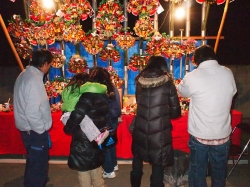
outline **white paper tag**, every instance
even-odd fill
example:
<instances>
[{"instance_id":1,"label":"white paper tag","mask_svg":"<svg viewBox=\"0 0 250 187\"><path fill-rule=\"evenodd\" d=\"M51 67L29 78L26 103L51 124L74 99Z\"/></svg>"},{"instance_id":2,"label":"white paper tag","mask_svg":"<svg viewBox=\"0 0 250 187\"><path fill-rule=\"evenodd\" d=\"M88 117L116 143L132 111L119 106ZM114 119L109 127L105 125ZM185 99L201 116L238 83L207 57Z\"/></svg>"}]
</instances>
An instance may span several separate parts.
<instances>
[{"instance_id":1,"label":"white paper tag","mask_svg":"<svg viewBox=\"0 0 250 187\"><path fill-rule=\"evenodd\" d=\"M159 14L163 12L164 10L164 8L160 5L162 4L160 4L157 9L157 14Z\"/></svg>"}]
</instances>

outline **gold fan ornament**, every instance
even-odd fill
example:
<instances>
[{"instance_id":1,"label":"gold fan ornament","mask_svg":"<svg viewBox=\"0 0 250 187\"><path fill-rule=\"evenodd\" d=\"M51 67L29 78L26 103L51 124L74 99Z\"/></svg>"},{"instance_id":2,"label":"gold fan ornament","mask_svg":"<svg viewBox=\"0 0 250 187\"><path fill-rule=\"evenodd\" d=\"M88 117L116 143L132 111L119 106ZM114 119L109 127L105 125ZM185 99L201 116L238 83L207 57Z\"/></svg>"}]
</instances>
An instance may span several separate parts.
<instances>
[{"instance_id":1,"label":"gold fan ornament","mask_svg":"<svg viewBox=\"0 0 250 187\"><path fill-rule=\"evenodd\" d=\"M71 25L65 29L63 35L64 41L73 43L75 45L81 42L81 40L82 42L85 36L85 32L82 29L82 25Z\"/></svg>"}]
</instances>

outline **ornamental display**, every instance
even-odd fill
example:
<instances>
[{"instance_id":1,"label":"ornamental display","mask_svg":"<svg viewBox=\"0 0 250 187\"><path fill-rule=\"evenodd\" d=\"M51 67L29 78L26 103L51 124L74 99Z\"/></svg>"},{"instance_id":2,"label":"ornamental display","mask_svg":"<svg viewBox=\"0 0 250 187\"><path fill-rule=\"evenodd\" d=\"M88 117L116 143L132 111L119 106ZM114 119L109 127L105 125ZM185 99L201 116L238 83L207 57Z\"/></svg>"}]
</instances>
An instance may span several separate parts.
<instances>
[{"instance_id":1,"label":"ornamental display","mask_svg":"<svg viewBox=\"0 0 250 187\"><path fill-rule=\"evenodd\" d=\"M99 37L101 36L99 35L94 32L95 33L91 33L85 36L82 41L82 44L87 52L90 54L95 55L101 51L104 45L104 43L103 38Z\"/></svg>"},{"instance_id":2,"label":"ornamental display","mask_svg":"<svg viewBox=\"0 0 250 187\"><path fill-rule=\"evenodd\" d=\"M65 24L69 26L69 25L74 24L79 24L80 19L82 21L87 20L88 16L91 17L94 15L94 11L88 0L78 0L78 2L74 3L66 3L60 6L59 10L57 11L56 15L60 17L63 17L64 19Z\"/></svg>"},{"instance_id":3,"label":"ornamental display","mask_svg":"<svg viewBox=\"0 0 250 187\"><path fill-rule=\"evenodd\" d=\"M54 13L53 15L52 10L49 10L42 7L42 1L40 0L31 0L30 8L29 10L30 14L30 18L36 26L40 26L45 24L51 22L54 16Z\"/></svg>"},{"instance_id":4,"label":"ornamental display","mask_svg":"<svg viewBox=\"0 0 250 187\"><path fill-rule=\"evenodd\" d=\"M118 46L122 49L128 49L133 46L134 46L135 42L135 38L132 36L131 36L129 32L123 32L125 33L118 34L118 35L115 39L115 40L117 44L117 46Z\"/></svg>"},{"instance_id":5,"label":"ornamental display","mask_svg":"<svg viewBox=\"0 0 250 187\"><path fill-rule=\"evenodd\" d=\"M138 16L138 15L146 13L147 14L150 16L152 16L156 13L157 9L160 4L159 5L159 0L130 0L127 5L127 10L128 12L133 14L134 16Z\"/></svg>"},{"instance_id":6,"label":"ornamental display","mask_svg":"<svg viewBox=\"0 0 250 187\"><path fill-rule=\"evenodd\" d=\"M152 34L153 32L153 23L150 17L148 16L142 16L144 17L140 17L139 20L137 20L134 28L133 28L137 36L144 38L146 38Z\"/></svg>"},{"instance_id":7,"label":"ornamental display","mask_svg":"<svg viewBox=\"0 0 250 187\"><path fill-rule=\"evenodd\" d=\"M120 22L123 22L125 19L123 12L122 6L120 5L119 0L103 0L98 8L98 12L96 17L96 21L95 25L97 30L99 34L103 35L106 37L112 37L113 34L120 32L123 27L122 26Z\"/></svg>"},{"instance_id":8,"label":"ornamental display","mask_svg":"<svg viewBox=\"0 0 250 187\"><path fill-rule=\"evenodd\" d=\"M148 54L156 56L160 56L164 55L164 57L167 50L168 52L169 46L169 38L167 38L164 34L164 36L159 33L160 32L155 32L150 41L147 43L145 52Z\"/></svg>"},{"instance_id":9,"label":"ornamental display","mask_svg":"<svg viewBox=\"0 0 250 187\"><path fill-rule=\"evenodd\" d=\"M222 4L227 0L196 0L196 2L201 4L205 2L211 4L217 3L215 4L219 5Z\"/></svg>"},{"instance_id":10,"label":"ornamental display","mask_svg":"<svg viewBox=\"0 0 250 187\"><path fill-rule=\"evenodd\" d=\"M106 48L102 50L99 54L99 58L103 61L109 61L118 62L120 59L121 58L120 55L119 51L116 49L115 49L113 44L108 44Z\"/></svg>"},{"instance_id":11,"label":"ornamental display","mask_svg":"<svg viewBox=\"0 0 250 187\"><path fill-rule=\"evenodd\" d=\"M64 41L73 43L75 45L81 42L81 40L82 42L85 36L85 32L82 29L82 25L71 25L65 29L63 35L63 37Z\"/></svg>"},{"instance_id":12,"label":"ornamental display","mask_svg":"<svg viewBox=\"0 0 250 187\"><path fill-rule=\"evenodd\" d=\"M107 67L109 68L106 68L110 75L110 78L113 84L119 89L124 85L124 80L120 78L116 70L111 66Z\"/></svg>"},{"instance_id":13,"label":"ornamental display","mask_svg":"<svg viewBox=\"0 0 250 187\"><path fill-rule=\"evenodd\" d=\"M53 57L51 65L53 68L61 68L63 66L66 59L66 58L62 53L61 55L60 51L55 48L51 48L48 50L52 53Z\"/></svg>"},{"instance_id":14,"label":"ornamental display","mask_svg":"<svg viewBox=\"0 0 250 187\"><path fill-rule=\"evenodd\" d=\"M62 92L66 85L68 84L69 80L63 78L59 76L55 76L55 78L54 79L50 81L46 81L46 83L44 84L46 92L47 92L48 98L55 98L59 96Z\"/></svg>"},{"instance_id":15,"label":"ornamental display","mask_svg":"<svg viewBox=\"0 0 250 187\"><path fill-rule=\"evenodd\" d=\"M140 70L140 71L146 66L148 61L150 57L149 55L139 56L141 55L135 54L129 59L128 69L134 71Z\"/></svg>"},{"instance_id":16,"label":"ornamental display","mask_svg":"<svg viewBox=\"0 0 250 187\"><path fill-rule=\"evenodd\" d=\"M86 59L77 54L73 55L70 59L68 63L68 71L72 73L79 73L84 72L87 68L87 63Z\"/></svg>"}]
</instances>

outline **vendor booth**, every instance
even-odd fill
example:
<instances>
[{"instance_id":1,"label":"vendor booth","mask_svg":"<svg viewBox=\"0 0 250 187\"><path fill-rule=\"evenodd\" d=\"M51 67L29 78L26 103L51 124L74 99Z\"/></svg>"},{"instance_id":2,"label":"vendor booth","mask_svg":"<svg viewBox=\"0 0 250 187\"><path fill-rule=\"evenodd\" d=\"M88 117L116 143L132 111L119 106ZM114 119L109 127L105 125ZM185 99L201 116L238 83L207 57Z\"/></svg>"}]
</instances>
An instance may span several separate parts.
<instances>
[{"instance_id":1,"label":"vendor booth","mask_svg":"<svg viewBox=\"0 0 250 187\"><path fill-rule=\"evenodd\" d=\"M16 128L14 122L14 116L13 112L0 112L0 150L0 155L20 155L25 154L25 150L21 137L20 132ZM71 136L66 135L63 131L64 125L60 122L61 112L52 112L53 123L52 127L49 132L51 137L52 147L49 152L50 156L68 156L70 147ZM128 127L132 121L135 115L122 115L122 122L120 122L117 131L118 140L117 147L117 157L123 159L131 159L133 156L131 152L131 146L132 138L131 134L128 129ZM185 114L177 119L171 120L173 127L172 133L173 139L173 145L174 149L177 149L185 152L189 152L188 143L189 136L187 130L187 124L188 116L189 115ZM232 123L231 121L232 128L241 122L242 114L241 112L234 110L232 112ZM241 136L241 132L237 129L232 136L232 143L240 146Z\"/></svg>"},{"instance_id":2,"label":"vendor booth","mask_svg":"<svg viewBox=\"0 0 250 187\"><path fill-rule=\"evenodd\" d=\"M61 114L61 93L70 79L76 74L82 72L88 72L90 68L98 66L106 68L111 75L112 80L118 89L120 94L123 113L117 131L118 140L117 147L117 157L124 159L131 159L133 156L131 152L131 144L132 138L128 128L133 119L136 112L136 105L134 96L135 92L135 84L134 80L138 73L146 66L150 56L162 56L166 59L168 67L175 81L176 87L185 74L192 71L196 68L192 61L193 51L199 46L206 43L205 28L210 3L204 2L198 2L204 4L202 14L202 36L198 37L190 37L190 0L185 1L179 0L177 1L169 0L170 21L169 36L165 33L160 33L158 27L158 15L163 11L159 0L143 1L124 1L124 7L123 8L118 0L104 0L97 6L96 1L92 1L92 6L90 1L80 0L69 0L55 1L58 3L53 10L44 9L38 0L31 0L29 6L29 15L25 15L30 19L28 21L23 19L18 15L14 15L10 21L7 30L1 18L0 20L6 35L13 40L9 40L16 57L22 70L24 69L20 61L19 57L26 59L32 59L32 51L41 48L45 48L51 51L54 57L51 67L47 76L44 77L44 85L50 101L53 123L50 133L52 144L50 151L50 156L68 156L70 147L71 137L67 135L63 132L63 125L60 120ZM25 154L25 150L21 139L20 132L16 129L14 121L14 115L11 106L0 113L0 154L5 155L11 154L16 155ZM189 153L188 142L189 136L187 131L188 111L189 98L180 98L182 110L182 116L177 119L171 120L173 127L172 133L173 139L173 148ZM187 19L185 31L181 28L178 37L174 36L173 20L172 15L174 11L174 3L184 3L187 13ZM233 109L232 114L232 128L241 122L242 113ZM138 17L132 30L133 34L128 28L127 12ZM84 22L88 17L92 18L92 30L85 33L82 28ZM235 131L232 137L233 144L240 145L240 131ZM220 34L216 39L220 39Z\"/></svg>"}]
</instances>

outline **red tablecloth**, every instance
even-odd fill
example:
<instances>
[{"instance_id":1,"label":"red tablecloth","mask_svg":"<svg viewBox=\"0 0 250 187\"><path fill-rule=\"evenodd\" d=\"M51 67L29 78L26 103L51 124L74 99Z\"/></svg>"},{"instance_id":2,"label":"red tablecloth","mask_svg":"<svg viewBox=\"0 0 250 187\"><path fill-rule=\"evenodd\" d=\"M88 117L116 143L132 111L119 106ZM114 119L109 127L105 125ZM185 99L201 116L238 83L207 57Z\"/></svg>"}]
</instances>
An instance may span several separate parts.
<instances>
[{"instance_id":1,"label":"red tablecloth","mask_svg":"<svg viewBox=\"0 0 250 187\"><path fill-rule=\"evenodd\" d=\"M133 157L131 150L132 137L129 131L128 132L128 127L131 123L133 119L134 116L128 115L123 115L122 118L122 123L119 124L117 133L118 133L117 155L117 157L122 158L128 159ZM190 152L188 145L189 135L187 131L187 126L188 116L187 114L177 119L171 120L173 127L172 133L173 141L173 145L174 149L178 149L185 152ZM232 112L232 128L236 126L237 124L241 122L242 114L241 112L234 110ZM235 144L240 145L241 138L241 134L240 130L236 129L232 137L232 143Z\"/></svg>"},{"instance_id":2,"label":"red tablecloth","mask_svg":"<svg viewBox=\"0 0 250 187\"><path fill-rule=\"evenodd\" d=\"M0 154L25 154L25 150L22 142L20 132L16 128L14 122L14 117L13 112L0 112ZM52 142L52 147L50 150L50 156L68 156L70 146L71 136L66 135L63 131L63 125L60 121L61 112L52 113L53 125L50 131L50 134ZM117 132L118 138L117 150L117 154L118 158L128 159L132 158L131 147L132 138L130 132L128 131L128 127L132 120L134 116L128 115L122 115L122 122L119 124ZM188 144L187 144L189 137L187 130L187 114L177 119L173 120L172 119L173 129L172 133L173 137L173 145L175 149L179 149L186 152L189 152ZM234 110L232 113L232 128L236 125L241 122L242 113ZM241 132L237 129L232 137L232 143L240 145Z\"/></svg>"}]
</instances>

